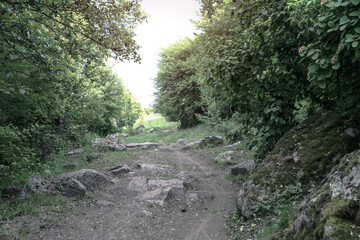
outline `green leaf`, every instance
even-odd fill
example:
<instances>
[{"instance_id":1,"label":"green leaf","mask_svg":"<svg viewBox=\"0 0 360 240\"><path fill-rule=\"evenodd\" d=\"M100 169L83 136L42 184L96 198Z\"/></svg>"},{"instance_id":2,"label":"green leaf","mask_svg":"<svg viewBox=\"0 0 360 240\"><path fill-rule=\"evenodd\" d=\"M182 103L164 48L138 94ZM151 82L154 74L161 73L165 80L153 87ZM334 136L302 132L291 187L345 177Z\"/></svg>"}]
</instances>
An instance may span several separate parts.
<instances>
[{"instance_id":1,"label":"green leaf","mask_svg":"<svg viewBox=\"0 0 360 240\"><path fill-rule=\"evenodd\" d=\"M337 62L331 67L335 70L339 69L340 66L340 62Z\"/></svg>"},{"instance_id":2,"label":"green leaf","mask_svg":"<svg viewBox=\"0 0 360 240\"><path fill-rule=\"evenodd\" d=\"M358 28L355 28L355 32L358 33L360 33L360 27L356 27Z\"/></svg>"},{"instance_id":3,"label":"green leaf","mask_svg":"<svg viewBox=\"0 0 360 240\"><path fill-rule=\"evenodd\" d=\"M353 5L357 6L360 2L360 0L350 0Z\"/></svg>"},{"instance_id":4,"label":"green leaf","mask_svg":"<svg viewBox=\"0 0 360 240\"><path fill-rule=\"evenodd\" d=\"M342 25L350 21L348 17L346 16L344 16L340 18L340 25Z\"/></svg>"},{"instance_id":5,"label":"green leaf","mask_svg":"<svg viewBox=\"0 0 360 240\"><path fill-rule=\"evenodd\" d=\"M352 44L352 47L356 48L358 46L359 42L358 41L354 41Z\"/></svg>"},{"instance_id":6,"label":"green leaf","mask_svg":"<svg viewBox=\"0 0 360 240\"><path fill-rule=\"evenodd\" d=\"M309 66L309 73L315 73L317 71L318 67L318 65L317 64L313 64Z\"/></svg>"},{"instance_id":7,"label":"green leaf","mask_svg":"<svg viewBox=\"0 0 360 240\"><path fill-rule=\"evenodd\" d=\"M360 14L360 11L354 11L350 13L349 16L356 16L354 17L358 16L359 18Z\"/></svg>"},{"instance_id":8,"label":"green leaf","mask_svg":"<svg viewBox=\"0 0 360 240\"><path fill-rule=\"evenodd\" d=\"M319 55L319 53L317 52L314 54L313 54L311 58L314 60L318 59Z\"/></svg>"},{"instance_id":9,"label":"green leaf","mask_svg":"<svg viewBox=\"0 0 360 240\"><path fill-rule=\"evenodd\" d=\"M318 85L321 89L325 89L326 87L326 81L320 81L319 80Z\"/></svg>"}]
</instances>

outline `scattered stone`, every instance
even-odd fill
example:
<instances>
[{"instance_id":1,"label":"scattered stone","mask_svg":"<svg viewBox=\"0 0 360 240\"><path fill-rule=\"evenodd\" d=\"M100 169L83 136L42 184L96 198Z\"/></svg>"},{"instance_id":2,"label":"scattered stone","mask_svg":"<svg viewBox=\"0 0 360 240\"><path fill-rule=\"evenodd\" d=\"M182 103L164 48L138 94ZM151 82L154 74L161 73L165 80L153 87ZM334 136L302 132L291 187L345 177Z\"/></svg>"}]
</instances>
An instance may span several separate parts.
<instances>
[{"instance_id":1,"label":"scattered stone","mask_svg":"<svg viewBox=\"0 0 360 240\"><path fill-rule=\"evenodd\" d=\"M139 176L141 177L134 177L130 182L127 187L127 190L134 192L143 192L147 191L147 182L145 177Z\"/></svg>"},{"instance_id":2,"label":"scattered stone","mask_svg":"<svg viewBox=\"0 0 360 240\"><path fill-rule=\"evenodd\" d=\"M173 196L173 189L170 187L166 187L168 188L160 188L147 192L141 196L141 200L144 201L161 206L163 206L165 201L166 201L172 198Z\"/></svg>"},{"instance_id":3,"label":"scattered stone","mask_svg":"<svg viewBox=\"0 0 360 240\"><path fill-rule=\"evenodd\" d=\"M158 143L148 142L144 142L146 143L131 143L126 145L126 150L134 150L151 149L156 148L160 146L160 144Z\"/></svg>"},{"instance_id":4,"label":"scattered stone","mask_svg":"<svg viewBox=\"0 0 360 240\"><path fill-rule=\"evenodd\" d=\"M63 167L65 169L73 169L77 167L77 164L73 163L67 163L69 164L64 164Z\"/></svg>"},{"instance_id":5,"label":"scattered stone","mask_svg":"<svg viewBox=\"0 0 360 240\"><path fill-rule=\"evenodd\" d=\"M130 171L130 167L129 169L128 165L119 165L121 166L117 166L108 170L109 173L115 176L121 176L125 174L125 173L129 173Z\"/></svg>"},{"instance_id":6,"label":"scattered stone","mask_svg":"<svg viewBox=\"0 0 360 240\"><path fill-rule=\"evenodd\" d=\"M128 137L129 135L125 133L124 134L123 132L122 137Z\"/></svg>"},{"instance_id":7,"label":"scattered stone","mask_svg":"<svg viewBox=\"0 0 360 240\"><path fill-rule=\"evenodd\" d=\"M156 130L153 128L152 128L148 131L148 133L152 133Z\"/></svg>"},{"instance_id":8,"label":"scattered stone","mask_svg":"<svg viewBox=\"0 0 360 240\"><path fill-rule=\"evenodd\" d=\"M77 149L72 151L71 151L65 154L65 157L73 158L77 158L80 157L84 150L82 149Z\"/></svg>"},{"instance_id":9,"label":"scattered stone","mask_svg":"<svg viewBox=\"0 0 360 240\"><path fill-rule=\"evenodd\" d=\"M40 176L34 176L30 178L23 188L21 192L21 197L25 197L30 194L56 194L57 192L55 188L51 183Z\"/></svg>"},{"instance_id":10,"label":"scattered stone","mask_svg":"<svg viewBox=\"0 0 360 240\"><path fill-rule=\"evenodd\" d=\"M255 162L252 160L247 160L243 161L237 165L232 167L231 170L231 174L235 176L240 175L247 175L255 166Z\"/></svg>"},{"instance_id":11,"label":"scattered stone","mask_svg":"<svg viewBox=\"0 0 360 240\"><path fill-rule=\"evenodd\" d=\"M81 196L85 195L87 189L86 188L81 182L74 178L70 178L72 179L65 180L61 182L57 185L57 189L64 195L70 197L77 196Z\"/></svg>"},{"instance_id":12,"label":"scattered stone","mask_svg":"<svg viewBox=\"0 0 360 240\"><path fill-rule=\"evenodd\" d=\"M213 147L216 146L220 145L224 143L224 139L220 136L208 136L210 137L206 137L201 140L200 141L200 147L211 146Z\"/></svg>"},{"instance_id":13,"label":"scattered stone","mask_svg":"<svg viewBox=\"0 0 360 240\"><path fill-rule=\"evenodd\" d=\"M75 179L82 183L87 189L95 188L98 187L110 184L111 182L104 174L92 169L83 169L81 170L73 172L65 173L64 173L55 177L51 179L51 183L55 186L58 186L65 182L69 181L71 179Z\"/></svg>"},{"instance_id":14,"label":"scattered stone","mask_svg":"<svg viewBox=\"0 0 360 240\"><path fill-rule=\"evenodd\" d=\"M233 151L227 151L222 153L221 153L215 158L215 162L217 163L229 165L234 165L237 163L232 162L232 159L231 155L235 152Z\"/></svg>"}]
</instances>

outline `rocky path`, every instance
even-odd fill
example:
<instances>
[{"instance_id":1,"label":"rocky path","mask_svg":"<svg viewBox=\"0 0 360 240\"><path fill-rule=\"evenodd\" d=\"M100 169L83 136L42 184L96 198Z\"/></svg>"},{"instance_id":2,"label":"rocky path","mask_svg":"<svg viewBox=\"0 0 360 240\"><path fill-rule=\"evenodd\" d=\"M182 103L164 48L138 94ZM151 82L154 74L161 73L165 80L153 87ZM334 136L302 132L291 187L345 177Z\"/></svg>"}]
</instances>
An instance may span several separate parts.
<instances>
[{"instance_id":1,"label":"rocky path","mask_svg":"<svg viewBox=\"0 0 360 240\"><path fill-rule=\"evenodd\" d=\"M117 176L112 176L112 184L92 192L88 197L70 201L71 208L63 213L51 213L43 214L30 220L25 218L11 221L5 224L5 229L28 228L29 232L20 239L145 239L164 239L168 240L173 239L201 240L206 239L216 240L232 239L225 225L229 215L235 208L236 191L228 178L228 174L219 168L208 155L203 154L205 150L181 151L179 146L162 146L156 149L138 151L137 159L119 159L119 165L127 164L131 171ZM98 170L106 173L106 168ZM107 165L99 163L99 167Z\"/></svg>"}]
</instances>

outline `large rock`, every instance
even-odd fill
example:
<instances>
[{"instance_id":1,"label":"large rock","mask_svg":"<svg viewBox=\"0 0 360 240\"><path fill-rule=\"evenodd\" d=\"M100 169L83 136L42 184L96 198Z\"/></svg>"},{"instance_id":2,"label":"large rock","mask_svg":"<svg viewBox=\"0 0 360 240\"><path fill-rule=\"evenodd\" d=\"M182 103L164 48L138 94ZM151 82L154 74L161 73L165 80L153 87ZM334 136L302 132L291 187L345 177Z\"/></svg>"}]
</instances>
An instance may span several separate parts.
<instances>
[{"instance_id":1,"label":"large rock","mask_svg":"<svg viewBox=\"0 0 360 240\"><path fill-rule=\"evenodd\" d=\"M126 145L126 150L134 150L151 149L156 148L160 146L160 144L158 143L148 142L144 142L146 143L131 143Z\"/></svg>"},{"instance_id":2,"label":"large rock","mask_svg":"<svg viewBox=\"0 0 360 240\"><path fill-rule=\"evenodd\" d=\"M98 147L113 151L124 151L126 148L126 146L122 144L119 144L111 140L102 138L96 138L94 143L93 145L94 147Z\"/></svg>"},{"instance_id":3,"label":"large rock","mask_svg":"<svg viewBox=\"0 0 360 240\"><path fill-rule=\"evenodd\" d=\"M354 133L358 133L357 125L351 122L345 122L338 114L331 112L325 112L314 115L289 131L278 141L270 154L259 164L254 172L243 185L238 195L237 204L239 214L246 218L250 218L257 212L254 206L258 206L265 195L272 199L276 200L278 195L288 186L296 186L300 183L304 189L309 189L311 185L322 180L331 169L345 153L354 150L358 145L358 135L349 134L347 129L352 128Z\"/></svg>"},{"instance_id":4,"label":"large rock","mask_svg":"<svg viewBox=\"0 0 360 240\"><path fill-rule=\"evenodd\" d=\"M51 183L40 176L34 176L30 178L23 188L21 192L21 197L26 197L27 195L34 194L56 194L58 193L56 189Z\"/></svg>"},{"instance_id":5,"label":"large rock","mask_svg":"<svg viewBox=\"0 0 360 240\"><path fill-rule=\"evenodd\" d=\"M96 188L98 187L107 185L111 183L111 181L104 174L92 169L83 169L78 171L66 173L59 175L51 179L51 183L55 186L60 186L64 183L69 181L70 180L75 179L85 186L87 189Z\"/></svg>"},{"instance_id":6,"label":"large rock","mask_svg":"<svg viewBox=\"0 0 360 240\"><path fill-rule=\"evenodd\" d=\"M74 196L81 196L85 195L87 188L79 181L73 178L60 182L57 186L57 188L63 195L71 197Z\"/></svg>"},{"instance_id":7,"label":"large rock","mask_svg":"<svg viewBox=\"0 0 360 240\"><path fill-rule=\"evenodd\" d=\"M120 165L115 167L108 170L109 173L115 176L123 176L125 174L130 172L130 168L126 164L124 165Z\"/></svg>"},{"instance_id":8,"label":"large rock","mask_svg":"<svg viewBox=\"0 0 360 240\"><path fill-rule=\"evenodd\" d=\"M292 230L287 235L287 239L294 239L298 240L303 239L344 239L351 240L360 239L360 175L360 149L343 157L340 161L339 165L335 167L321 186L321 187L309 194L301 204L299 212L296 216Z\"/></svg>"},{"instance_id":9,"label":"large rock","mask_svg":"<svg viewBox=\"0 0 360 240\"><path fill-rule=\"evenodd\" d=\"M169 187L165 188L159 188L145 193L141 196L141 200L144 201L146 201L152 204L157 204L155 205L163 206L165 202L166 201L172 198L173 198L173 188Z\"/></svg>"},{"instance_id":10,"label":"large rock","mask_svg":"<svg viewBox=\"0 0 360 240\"><path fill-rule=\"evenodd\" d=\"M222 153L221 153L216 157L214 161L216 162L214 163L217 163L229 165L235 165L234 161L233 163L232 160L232 153L233 155L234 151L227 151Z\"/></svg>"},{"instance_id":11,"label":"large rock","mask_svg":"<svg viewBox=\"0 0 360 240\"><path fill-rule=\"evenodd\" d=\"M194 149L198 147L199 147L200 143L200 139L199 141L191 142L180 148L181 151L185 151Z\"/></svg>"},{"instance_id":12,"label":"large rock","mask_svg":"<svg viewBox=\"0 0 360 240\"><path fill-rule=\"evenodd\" d=\"M243 161L236 165L231 168L231 174L235 176L240 175L247 175L255 166L255 162L252 160L243 160Z\"/></svg>"},{"instance_id":13,"label":"large rock","mask_svg":"<svg viewBox=\"0 0 360 240\"><path fill-rule=\"evenodd\" d=\"M106 136L106 140L108 140L117 144L120 144L120 135L118 134L111 134Z\"/></svg>"}]
</instances>

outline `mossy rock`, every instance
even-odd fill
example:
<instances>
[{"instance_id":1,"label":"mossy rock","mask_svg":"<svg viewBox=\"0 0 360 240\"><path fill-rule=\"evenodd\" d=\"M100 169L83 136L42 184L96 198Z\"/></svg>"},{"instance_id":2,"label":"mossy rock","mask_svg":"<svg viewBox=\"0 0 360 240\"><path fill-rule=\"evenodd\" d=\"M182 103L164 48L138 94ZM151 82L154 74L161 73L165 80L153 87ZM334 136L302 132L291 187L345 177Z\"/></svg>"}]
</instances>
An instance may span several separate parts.
<instances>
[{"instance_id":1,"label":"mossy rock","mask_svg":"<svg viewBox=\"0 0 360 240\"><path fill-rule=\"evenodd\" d=\"M286 239L290 239L301 240L305 239L314 240L322 239L339 240L354 240L360 239L360 149L343 157L340 161L339 165L334 168L320 187L306 197L302 203L299 212L296 217L293 227L288 233Z\"/></svg>"},{"instance_id":2,"label":"mossy rock","mask_svg":"<svg viewBox=\"0 0 360 240\"><path fill-rule=\"evenodd\" d=\"M314 115L295 127L289 131L278 141L273 149L256 169L247 182L245 182L238 196L238 207L240 214L247 218L251 217L255 212L254 207L263 200L261 195L266 195L276 199L278 193L279 193L289 186L298 186L300 183L304 190L310 189L312 184L319 184L330 170L339 163L339 159L347 153L352 151L359 146L359 127L355 122L346 121L338 114L334 112L323 112Z\"/></svg>"}]
</instances>

